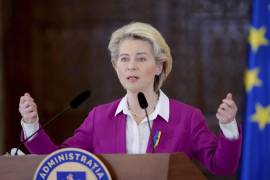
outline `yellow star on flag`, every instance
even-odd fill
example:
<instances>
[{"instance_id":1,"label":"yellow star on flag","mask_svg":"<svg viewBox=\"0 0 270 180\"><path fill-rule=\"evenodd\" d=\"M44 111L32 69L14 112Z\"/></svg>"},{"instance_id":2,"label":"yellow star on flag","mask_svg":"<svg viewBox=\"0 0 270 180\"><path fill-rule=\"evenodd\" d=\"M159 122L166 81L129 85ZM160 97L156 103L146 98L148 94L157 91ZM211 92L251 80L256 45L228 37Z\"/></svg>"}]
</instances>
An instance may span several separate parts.
<instances>
[{"instance_id":1,"label":"yellow star on flag","mask_svg":"<svg viewBox=\"0 0 270 180\"><path fill-rule=\"evenodd\" d=\"M256 122L258 123L261 130L263 130L267 124L267 123L270 124L270 105L269 105L266 107L261 106L260 104L256 104L256 110L255 114L252 115L252 121Z\"/></svg>"},{"instance_id":2,"label":"yellow star on flag","mask_svg":"<svg viewBox=\"0 0 270 180\"><path fill-rule=\"evenodd\" d=\"M249 35L248 40L252 48L253 53L254 52L257 52L258 48L263 45L268 45L268 41L265 36L266 32L266 28L264 27L260 27L262 28L257 29L253 27L251 27L249 31Z\"/></svg>"},{"instance_id":3,"label":"yellow star on flag","mask_svg":"<svg viewBox=\"0 0 270 180\"><path fill-rule=\"evenodd\" d=\"M261 86L262 83L258 76L259 72L259 68L253 68L255 69L246 70L244 79L245 83L246 92L247 91L249 92L253 87L257 86Z\"/></svg>"}]
</instances>

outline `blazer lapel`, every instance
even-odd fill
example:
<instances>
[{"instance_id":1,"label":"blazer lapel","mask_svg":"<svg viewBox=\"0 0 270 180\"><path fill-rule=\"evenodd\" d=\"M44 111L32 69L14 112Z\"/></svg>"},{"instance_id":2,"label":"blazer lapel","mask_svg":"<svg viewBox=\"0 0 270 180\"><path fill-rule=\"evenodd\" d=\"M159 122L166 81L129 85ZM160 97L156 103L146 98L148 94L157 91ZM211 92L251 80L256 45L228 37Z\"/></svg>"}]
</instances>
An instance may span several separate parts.
<instances>
[{"instance_id":1,"label":"blazer lapel","mask_svg":"<svg viewBox=\"0 0 270 180\"><path fill-rule=\"evenodd\" d=\"M116 152L119 153L127 153L126 142L126 115L125 115L122 113L121 113L116 116L115 116L114 120L116 121L116 125L115 129L116 135Z\"/></svg>"},{"instance_id":2,"label":"blazer lapel","mask_svg":"<svg viewBox=\"0 0 270 180\"><path fill-rule=\"evenodd\" d=\"M152 132L152 138L155 138L153 137L158 136L158 133L160 133L160 137L156 139L155 144L156 142L155 148L155 152L158 152L164 148L164 141L166 141L169 132L168 131L168 122L167 122L159 116L154 120L152 127L151 134ZM152 143L153 139L152 140L150 135L149 137L147 149L146 153L152 153L154 152L153 148L153 144Z\"/></svg>"}]
</instances>

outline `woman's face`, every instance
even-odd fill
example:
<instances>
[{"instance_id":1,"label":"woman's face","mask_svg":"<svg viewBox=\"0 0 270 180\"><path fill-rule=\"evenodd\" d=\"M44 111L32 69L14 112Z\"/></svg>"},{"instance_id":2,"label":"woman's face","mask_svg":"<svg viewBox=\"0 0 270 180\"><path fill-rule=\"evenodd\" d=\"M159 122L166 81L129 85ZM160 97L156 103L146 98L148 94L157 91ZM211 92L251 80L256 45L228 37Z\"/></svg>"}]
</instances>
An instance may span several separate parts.
<instances>
[{"instance_id":1,"label":"woman's face","mask_svg":"<svg viewBox=\"0 0 270 180\"><path fill-rule=\"evenodd\" d=\"M129 38L122 41L119 46L119 55L115 65L115 68L119 79L123 87L129 92L135 93L142 92L149 92L154 91L154 79L155 75L159 75L162 70L162 64L157 64L154 58L152 47L150 43L146 41L141 40L129 39Z\"/></svg>"}]
</instances>

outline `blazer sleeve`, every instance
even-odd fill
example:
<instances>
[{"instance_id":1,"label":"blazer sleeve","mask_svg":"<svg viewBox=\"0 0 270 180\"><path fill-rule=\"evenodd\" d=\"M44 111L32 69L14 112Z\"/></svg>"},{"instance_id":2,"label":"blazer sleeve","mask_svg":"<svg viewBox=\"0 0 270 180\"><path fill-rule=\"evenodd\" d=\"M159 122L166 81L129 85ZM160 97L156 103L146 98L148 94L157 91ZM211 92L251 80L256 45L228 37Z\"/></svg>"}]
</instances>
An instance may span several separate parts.
<instances>
[{"instance_id":1,"label":"blazer sleeve","mask_svg":"<svg viewBox=\"0 0 270 180\"><path fill-rule=\"evenodd\" d=\"M228 139L223 135L221 130L219 136L217 136L209 130L204 117L199 110L195 110L192 115L191 122L190 133L191 131L191 144L193 157L199 160L211 173L219 175L231 175L235 173L238 167L239 159L240 161L242 138L242 133L240 128L239 131L239 138L235 140Z\"/></svg>"},{"instance_id":2,"label":"blazer sleeve","mask_svg":"<svg viewBox=\"0 0 270 180\"><path fill-rule=\"evenodd\" d=\"M95 109L91 110L93 111L90 111L87 117L84 121L80 126L80 127L75 130L73 136L70 137L66 140L60 145L56 145L51 139L48 135L43 129L36 135L34 137L32 140L28 141L24 144L31 154L48 154L58 149L68 147L80 148L91 152L93 147L92 148L93 130L95 113ZM21 141L25 140L24 139L23 133L22 131L21 137Z\"/></svg>"}]
</instances>

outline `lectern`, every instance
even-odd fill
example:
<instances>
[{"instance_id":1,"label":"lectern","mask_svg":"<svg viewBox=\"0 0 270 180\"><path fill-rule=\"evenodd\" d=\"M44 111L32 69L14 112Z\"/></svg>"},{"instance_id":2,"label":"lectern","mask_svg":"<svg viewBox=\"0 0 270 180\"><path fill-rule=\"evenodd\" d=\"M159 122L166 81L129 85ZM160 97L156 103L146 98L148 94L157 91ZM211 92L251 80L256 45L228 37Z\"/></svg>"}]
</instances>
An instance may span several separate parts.
<instances>
[{"instance_id":1,"label":"lectern","mask_svg":"<svg viewBox=\"0 0 270 180\"><path fill-rule=\"evenodd\" d=\"M193 163L193 162L182 153L177 153L175 154L143 154L139 155L117 154L106 154L96 155L107 167L111 175L113 180L179 180L183 179L184 180L192 179L193 180L205 180L207 179ZM39 164L46 156L42 155L34 155L14 156L4 155L0 157L0 175L1 179L14 180L28 180L33 179L34 174Z\"/></svg>"}]
</instances>

